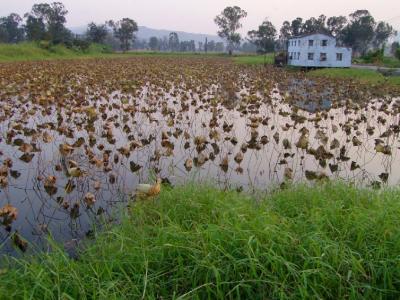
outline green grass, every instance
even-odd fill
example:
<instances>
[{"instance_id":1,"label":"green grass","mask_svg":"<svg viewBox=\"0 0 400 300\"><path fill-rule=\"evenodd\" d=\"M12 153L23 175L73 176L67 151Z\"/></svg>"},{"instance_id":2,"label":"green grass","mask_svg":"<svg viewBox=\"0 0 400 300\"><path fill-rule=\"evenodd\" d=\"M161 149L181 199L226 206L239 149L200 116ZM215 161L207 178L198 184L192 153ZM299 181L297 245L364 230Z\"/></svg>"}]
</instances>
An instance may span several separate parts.
<instances>
[{"instance_id":1,"label":"green grass","mask_svg":"<svg viewBox=\"0 0 400 300\"><path fill-rule=\"evenodd\" d=\"M226 54L222 53L195 53L189 52L185 53L169 52L141 51L132 51L124 53L119 52L111 53L105 46L97 44L92 44L88 50L83 52L75 50L69 49L62 45L53 46L48 49L41 48L35 43L21 43L19 44L0 44L0 62L27 61L62 59L91 58L109 58L135 56L149 56L188 57L230 57Z\"/></svg>"},{"instance_id":2,"label":"green grass","mask_svg":"<svg viewBox=\"0 0 400 300\"><path fill-rule=\"evenodd\" d=\"M261 65L265 63L268 64L273 64L274 62L274 54L273 54L270 53L265 56L263 55L244 55L236 56L232 59L237 63L239 64L254 65Z\"/></svg>"},{"instance_id":3,"label":"green grass","mask_svg":"<svg viewBox=\"0 0 400 300\"><path fill-rule=\"evenodd\" d=\"M37 43L21 43L19 44L0 44L0 62L24 61L31 60L65 59L81 58L90 57L99 57L108 56L111 54L107 54L104 46L95 44L92 44L86 52L69 49L62 45L53 46L48 49L43 48L39 47Z\"/></svg>"},{"instance_id":4,"label":"green grass","mask_svg":"<svg viewBox=\"0 0 400 300\"><path fill-rule=\"evenodd\" d=\"M374 191L354 188L339 184L328 184L314 187L298 186L274 193L259 201L235 192L223 192L212 188L189 186L164 191L157 200L134 205L121 224L102 233L82 251L78 259L71 259L61 250L31 258L11 259L0 268L0 299L196 299L398 299L400 295L400 190Z\"/></svg>"},{"instance_id":5,"label":"green grass","mask_svg":"<svg viewBox=\"0 0 400 300\"><path fill-rule=\"evenodd\" d=\"M394 57L384 57L382 63L383 66L390 68L400 68L400 60Z\"/></svg>"},{"instance_id":6,"label":"green grass","mask_svg":"<svg viewBox=\"0 0 400 300\"><path fill-rule=\"evenodd\" d=\"M400 85L400 77L396 76L390 77L385 77L380 73L373 70L357 69L324 68L326 69L320 69L308 72L308 76L314 76L318 77L318 76L334 78L350 78L358 80L363 82L370 83L387 83L395 85Z\"/></svg>"},{"instance_id":7,"label":"green grass","mask_svg":"<svg viewBox=\"0 0 400 300\"><path fill-rule=\"evenodd\" d=\"M393 68L400 68L400 60L394 57L383 57L380 62L372 63L367 60L363 58L358 58L354 60L355 63L360 64L365 64L374 65L382 67Z\"/></svg>"}]
</instances>

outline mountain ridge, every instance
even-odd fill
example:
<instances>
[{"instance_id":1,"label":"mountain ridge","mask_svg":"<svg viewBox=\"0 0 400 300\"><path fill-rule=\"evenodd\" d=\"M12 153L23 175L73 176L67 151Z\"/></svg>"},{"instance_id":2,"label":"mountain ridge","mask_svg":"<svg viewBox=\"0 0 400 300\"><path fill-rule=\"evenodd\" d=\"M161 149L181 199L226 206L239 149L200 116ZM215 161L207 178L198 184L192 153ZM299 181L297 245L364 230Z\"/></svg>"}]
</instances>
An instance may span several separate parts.
<instances>
[{"instance_id":1,"label":"mountain ridge","mask_svg":"<svg viewBox=\"0 0 400 300\"><path fill-rule=\"evenodd\" d=\"M143 39L147 40L154 36L158 38L168 37L169 33L173 32L177 33L181 41L188 41L193 40L197 43L202 42L204 43L206 38L210 41L213 40L216 42L224 42L221 38L216 35L199 33L193 33L182 31L171 30L165 29L156 29L145 26L138 26L139 31L135 33L137 38L143 40ZM73 33L78 34L83 34L86 32L87 26L78 26L74 27L69 28Z\"/></svg>"}]
</instances>

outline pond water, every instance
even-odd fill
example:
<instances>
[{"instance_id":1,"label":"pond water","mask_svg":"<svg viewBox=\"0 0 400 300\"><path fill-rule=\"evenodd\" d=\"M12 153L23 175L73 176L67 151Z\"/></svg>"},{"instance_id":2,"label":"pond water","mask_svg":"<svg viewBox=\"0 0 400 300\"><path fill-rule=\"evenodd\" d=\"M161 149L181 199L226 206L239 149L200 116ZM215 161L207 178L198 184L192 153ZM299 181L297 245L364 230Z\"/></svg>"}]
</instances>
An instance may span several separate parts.
<instances>
[{"instance_id":1,"label":"pond water","mask_svg":"<svg viewBox=\"0 0 400 300\"><path fill-rule=\"evenodd\" d=\"M52 102L43 101L53 93L36 96L32 102L33 93L23 88L17 92L5 92L1 95L0 122L0 206L3 210L1 218L0 239L2 253L16 254L11 237L16 233L30 242L29 249L46 247L45 241L49 233L58 241L72 248L84 237L91 234L93 226L115 221L114 214L116 208L125 206L133 193L137 184L158 176L174 185L188 182L211 183L225 189L232 188L251 192L255 190L265 191L288 180L296 182L329 178L343 179L365 185L396 185L400 182L399 162L399 98L383 96L369 99L363 105L355 104L332 87L322 88L319 83L300 78L269 81L268 88L261 89L254 80L263 81L262 76L244 68L238 76L230 75L237 80L232 90L229 81L217 80L213 77L202 86L192 84L188 88L188 78L170 82L170 77L153 80L145 79L131 92L115 90L84 89L90 78L75 70L75 85L67 89L78 89L79 93L67 95L75 99L62 103L63 97ZM193 66L186 62L192 72L200 68L212 68L212 64L202 62ZM7 204L17 209L17 216L3 209ZM179 71L175 61L168 61L166 67L173 67L175 73ZM147 67L157 69L157 63L150 61ZM95 201L87 201L88 193L94 196ZM12 81L7 81L2 87L9 87ZM134 61L136 67L144 62ZM231 66L224 66L232 74Z\"/></svg>"}]
</instances>

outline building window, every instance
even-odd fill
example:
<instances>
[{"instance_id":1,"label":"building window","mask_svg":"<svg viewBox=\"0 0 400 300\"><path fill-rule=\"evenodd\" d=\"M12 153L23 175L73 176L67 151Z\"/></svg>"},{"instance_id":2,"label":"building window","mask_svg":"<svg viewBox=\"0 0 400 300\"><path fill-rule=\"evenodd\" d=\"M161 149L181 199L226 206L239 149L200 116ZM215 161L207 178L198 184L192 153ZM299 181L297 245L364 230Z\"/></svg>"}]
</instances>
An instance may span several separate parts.
<instances>
[{"instance_id":1,"label":"building window","mask_svg":"<svg viewBox=\"0 0 400 300\"><path fill-rule=\"evenodd\" d=\"M308 60L314 60L314 53L308 53Z\"/></svg>"},{"instance_id":2,"label":"building window","mask_svg":"<svg viewBox=\"0 0 400 300\"><path fill-rule=\"evenodd\" d=\"M310 48L311 47L314 45L314 40L309 40L309 44L308 42Z\"/></svg>"},{"instance_id":3,"label":"building window","mask_svg":"<svg viewBox=\"0 0 400 300\"><path fill-rule=\"evenodd\" d=\"M328 44L328 40L322 40L321 46L322 45L324 47L326 47Z\"/></svg>"},{"instance_id":4,"label":"building window","mask_svg":"<svg viewBox=\"0 0 400 300\"><path fill-rule=\"evenodd\" d=\"M337 53L336 56L336 60L338 61L342 61L343 59L343 54L341 53Z\"/></svg>"},{"instance_id":5,"label":"building window","mask_svg":"<svg viewBox=\"0 0 400 300\"><path fill-rule=\"evenodd\" d=\"M297 54L297 58L299 61L300 57L300 52L298 52Z\"/></svg>"},{"instance_id":6,"label":"building window","mask_svg":"<svg viewBox=\"0 0 400 300\"><path fill-rule=\"evenodd\" d=\"M327 54L325 53L320 53L320 61L327 61Z\"/></svg>"},{"instance_id":7,"label":"building window","mask_svg":"<svg viewBox=\"0 0 400 300\"><path fill-rule=\"evenodd\" d=\"M297 45L297 41L295 41L294 44L295 47Z\"/></svg>"},{"instance_id":8,"label":"building window","mask_svg":"<svg viewBox=\"0 0 400 300\"><path fill-rule=\"evenodd\" d=\"M298 44L300 47L301 44L301 40L298 40Z\"/></svg>"}]
</instances>

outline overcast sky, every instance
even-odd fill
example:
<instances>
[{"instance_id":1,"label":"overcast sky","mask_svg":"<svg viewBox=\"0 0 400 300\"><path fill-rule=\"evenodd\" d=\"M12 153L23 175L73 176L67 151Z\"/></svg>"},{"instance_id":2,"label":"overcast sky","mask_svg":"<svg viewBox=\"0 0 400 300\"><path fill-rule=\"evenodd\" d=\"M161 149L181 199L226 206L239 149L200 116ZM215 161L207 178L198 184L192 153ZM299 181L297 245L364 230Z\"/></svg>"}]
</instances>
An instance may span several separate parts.
<instances>
[{"instance_id":1,"label":"overcast sky","mask_svg":"<svg viewBox=\"0 0 400 300\"><path fill-rule=\"evenodd\" d=\"M266 18L270 19L278 29L284 20L291 20L298 16L305 18L322 14L329 16L336 15L346 15L358 9L368 9L377 20L390 21L399 31L400 27L400 0L304 0L300 1L292 0L159 0L57 0L64 3L69 12L67 25L71 27L85 25L91 21L100 22L111 19L117 20L125 17L129 17L137 21L139 25L160 29L215 34L218 29L213 21L214 17L227 6L237 5L248 12L248 16L243 22L242 33L254 29ZM14 12L22 15L30 10L34 3L49 3L55 1L39 0L0 0L0 15L3 16L9 13Z\"/></svg>"}]
</instances>

